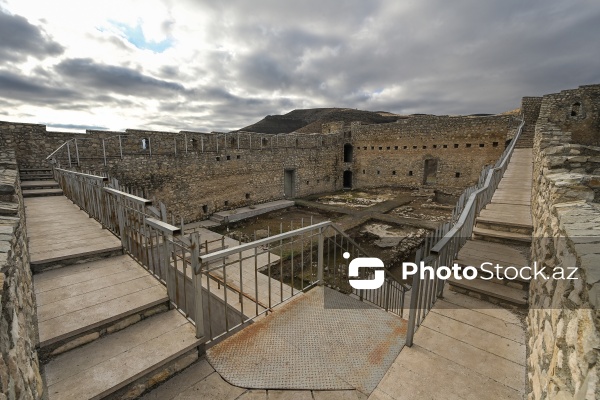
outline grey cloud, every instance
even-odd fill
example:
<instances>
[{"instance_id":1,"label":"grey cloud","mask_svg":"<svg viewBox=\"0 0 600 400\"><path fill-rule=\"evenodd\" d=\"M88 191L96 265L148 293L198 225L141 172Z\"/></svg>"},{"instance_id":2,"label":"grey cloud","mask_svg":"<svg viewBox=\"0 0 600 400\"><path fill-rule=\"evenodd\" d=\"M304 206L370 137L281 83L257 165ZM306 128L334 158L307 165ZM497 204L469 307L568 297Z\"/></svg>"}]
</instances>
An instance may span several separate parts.
<instances>
[{"instance_id":1,"label":"grey cloud","mask_svg":"<svg viewBox=\"0 0 600 400\"><path fill-rule=\"evenodd\" d=\"M54 87L46 83L31 77L27 77L15 74L11 72L0 70L0 97L11 100L18 100L27 103L41 104L46 105L79 98L77 92L67 89Z\"/></svg>"},{"instance_id":2,"label":"grey cloud","mask_svg":"<svg viewBox=\"0 0 600 400\"><path fill-rule=\"evenodd\" d=\"M179 83L175 82L157 79L142 73L134 69L97 63L91 59L67 59L58 64L55 68L56 72L60 74L66 79L78 85L82 85L88 89L112 92L126 95L139 96L145 96L151 98L168 96L178 92L185 92L185 87Z\"/></svg>"},{"instance_id":3,"label":"grey cloud","mask_svg":"<svg viewBox=\"0 0 600 400\"><path fill-rule=\"evenodd\" d=\"M50 56L56 56L61 54L65 50L62 46L51 39L39 28L29 23L27 19L21 16L8 14L0 10L0 59L11 61L21 61L31 56L41 59Z\"/></svg>"}]
</instances>

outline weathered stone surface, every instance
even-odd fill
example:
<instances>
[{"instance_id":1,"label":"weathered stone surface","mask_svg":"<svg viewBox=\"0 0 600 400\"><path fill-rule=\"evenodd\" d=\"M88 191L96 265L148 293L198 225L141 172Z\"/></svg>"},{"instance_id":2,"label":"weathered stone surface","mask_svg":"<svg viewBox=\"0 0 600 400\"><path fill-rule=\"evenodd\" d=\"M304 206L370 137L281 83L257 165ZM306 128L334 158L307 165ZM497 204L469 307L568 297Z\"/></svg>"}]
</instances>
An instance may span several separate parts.
<instances>
[{"instance_id":1,"label":"weathered stone surface","mask_svg":"<svg viewBox=\"0 0 600 400\"><path fill-rule=\"evenodd\" d=\"M14 152L6 151L7 136L0 132L0 194L11 195L0 198L0 305L2 312L0 316L0 394L0 399L42 399L44 388L39 369L39 363L36 351L35 309L31 271L28 263L27 240L25 228L24 209L18 177Z\"/></svg>"}]
</instances>

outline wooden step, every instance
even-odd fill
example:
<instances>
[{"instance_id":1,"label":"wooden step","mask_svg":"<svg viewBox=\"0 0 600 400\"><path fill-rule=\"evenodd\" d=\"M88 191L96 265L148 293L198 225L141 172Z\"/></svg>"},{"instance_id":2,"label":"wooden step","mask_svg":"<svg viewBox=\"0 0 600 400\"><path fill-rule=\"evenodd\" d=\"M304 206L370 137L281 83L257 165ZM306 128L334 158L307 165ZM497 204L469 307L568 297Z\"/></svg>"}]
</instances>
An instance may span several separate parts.
<instances>
[{"instance_id":1,"label":"wooden step","mask_svg":"<svg viewBox=\"0 0 600 400\"><path fill-rule=\"evenodd\" d=\"M43 180L53 180L54 178L52 174L32 174L30 175L26 174L24 175L20 175L20 180L22 181Z\"/></svg>"},{"instance_id":2,"label":"wooden step","mask_svg":"<svg viewBox=\"0 0 600 400\"><path fill-rule=\"evenodd\" d=\"M53 169L45 167L40 167L42 168L19 168L19 172L22 173L33 173L46 172L51 173Z\"/></svg>"},{"instance_id":3,"label":"wooden step","mask_svg":"<svg viewBox=\"0 0 600 400\"><path fill-rule=\"evenodd\" d=\"M45 375L48 388L48 399L53 400L79 400L104 398L112 394L118 397L126 391L135 397L148 387L160 382L194 362L199 357L197 348L202 342L195 337L195 327L174 309L143 321L127 328L59 356L45 365Z\"/></svg>"},{"instance_id":4,"label":"wooden step","mask_svg":"<svg viewBox=\"0 0 600 400\"><path fill-rule=\"evenodd\" d=\"M514 221L504 220L498 217L494 218L490 217L481 216L476 219L476 227L491 230L523 234L531 236L533 231L533 227L531 223L519 223Z\"/></svg>"},{"instance_id":5,"label":"wooden step","mask_svg":"<svg viewBox=\"0 0 600 400\"><path fill-rule=\"evenodd\" d=\"M495 241L501 243L509 243L526 244L530 244L532 240L530 235L520 233L512 232L499 231L495 230L482 228L475 226L473 229L473 238L477 239Z\"/></svg>"},{"instance_id":6,"label":"wooden step","mask_svg":"<svg viewBox=\"0 0 600 400\"><path fill-rule=\"evenodd\" d=\"M40 351L46 356L59 354L63 350L68 350L78 344L84 344L88 338L95 339L119 327L124 327L128 322L135 323L150 313L168 310L168 299L166 288L155 278L129 256L122 255L70 266L34 275L34 288L36 295Z\"/></svg>"},{"instance_id":7,"label":"wooden step","mask_svg":"<svg viewBox=\"0 0 600 400\"><path fill-rule=\"evenodd\" d=\"M32 180L30 181L22 181L21 184L21 188L24 189L45 188L60 188L59 183L53 180Z\"/></svg>"},{"instance_id":8,"label":"wooden step","mask_svg":"<svg viewBox=\"0 0 600 400\"><path fill-rule=\"evenodd\" d=\"M62 189L29 189L27 190L23 190L22 193L24 198L31 197L36 197L55 196L59 196L63 195L63 193Z\"/></svg>"},{"instance_id":9,"label":"wooden step","mask_svg":"<svg viewBox=\"0 0 600 400\"><path fill-rule=\"evenodd\" d=\"M495 304L506 306L510 308L522 308L527 306L527 302L528 292L524 290L518 289L479 279L469 280L457 280L450 277L447 281L452 289L461 293L485 300Z\"/></svg>"}]
</instances>

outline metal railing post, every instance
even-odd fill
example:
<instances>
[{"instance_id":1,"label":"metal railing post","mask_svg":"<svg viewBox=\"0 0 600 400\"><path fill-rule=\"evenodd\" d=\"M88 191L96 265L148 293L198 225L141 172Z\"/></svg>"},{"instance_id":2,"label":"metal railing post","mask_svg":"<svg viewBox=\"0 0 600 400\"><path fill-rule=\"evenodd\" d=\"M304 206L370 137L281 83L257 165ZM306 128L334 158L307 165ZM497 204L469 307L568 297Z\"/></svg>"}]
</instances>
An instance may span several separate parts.
<instances>
[{"instance_id":1,"label":"metal railing post","mask_svg":"<svg viewBox=\"0 0 600 400\"><path fill-rule=\"evenodd\" d=\"M68 142L67 145L67 150L68 156L69 168L73 167L72 166L70 150L70 146Z\"/></svg>"},{"instance_id":2,"label":"metal railing post","mask_svg":"<svg viewBox=\"0 0 600 400\"><path fill-rule=\"evenodd\" d=\"M192 273L192 277L194 289L193 294L194 298L193 301L195 313L194 314L194 321L196 325L196 337L199 338L205 336L204 318L203 299L202 276L200 272L200 261L199 257L200 249L200 235L195 231L191 236L191 253Z\"/></svg>"},{"instance_id":3,"label":"metal railing post","mask_svg":"<svg viewBox=\"0 0 600 400\"><path fill-rule=\"evenodd\" d=\"M407 333L406 342L406 346L411 347L413 343L413 341L416 325L416 314L419 300L420 290L420 282L419 273L416 273L413 277L413 283L412 281L409 315Z\"/></svg>"},{"instance_id":4,"label":"metal railing post","mask_svg":"<svg viewBox=\"0 0 600 400\"><path fill-rule=\"evenodd\" d=\"M122 141L121 135L118 135L119 140L119 144L120 158L123 159Z\"/></svg>"},{"instance_id":5,"label":"metal railing post","mask_svg":"<svg viewBox=\"0 0 600 400\"><path fill-rule=\"evenodd\" d=\"M104 162L104 166L108 165L107 164L106 155L105 140L103 137L102 141L103 155Z\"/></svg>"},{"instance_id":6,"label":"metal railing post","mask_svg":"<svg viewBox=\"0 0 600 400\"><path fill-rule=\"evenodd\" d=\"M322 286L324 284L323 280L324 260L324 253L323 255L324 247L324 229L319 227L318 244L318 254L317 277L318 285Z\"/></svg>"},{"instance_id":7,"label":"metal railing post","mask_svg":"<svg viewBox=\"0 0 600 400\"><path fill-rule=\"evenodd\" d=\"M74 138L74 141L76 153L77 166L80 166L80 161L78 147L77 140L78 139Z\"/></svg>"}]
</instances>

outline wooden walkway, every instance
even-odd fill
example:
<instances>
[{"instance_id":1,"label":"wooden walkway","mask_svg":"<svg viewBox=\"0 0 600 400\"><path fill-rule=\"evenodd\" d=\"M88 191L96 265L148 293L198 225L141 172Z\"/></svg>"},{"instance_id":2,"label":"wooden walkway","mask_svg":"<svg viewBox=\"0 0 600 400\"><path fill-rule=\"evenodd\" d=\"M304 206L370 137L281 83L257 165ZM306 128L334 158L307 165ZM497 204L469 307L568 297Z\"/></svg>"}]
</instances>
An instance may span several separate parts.
<instances>
[{"instance_id":1,"label":"wooden walkway","mask_svg":"<svg viewBox=\"0 0 600 400\"><path fill-rule=\"evenodd\" d=\"M524 399L526 387L526 354L525 329L521 314L500 307L489 302L513 308L525 307L527 303L527 282L497 280L487 281L479 278L471 281L448 279L450 290L446 289L443 300L438 300L415 334L413 347L405 347L369 399L376 400L424 399ZM529 264L525 254L531 239L532 225L530 207L531 201L532 167L531 149L516 149L503 178L491 201L477 218L473 239L466 242L455 261L458 265L480 267L484 261L505 267L510 266L521 267Z\"/></svg>"},{"instance_id":2,"label":"wooden walkway","mask_svg":"<svg viewBox=\"0 0 600 400\"><path fill-rule=\"evenodd\" d=\"M98 255L102 255L120 252L122 247L119 239L107 230L103 229L100 224L85 213L64 196L49 196L45 197L25 198L25 206L29 244L30 261L33 269L38 270L51 263Z\"/></svg>"},{"instance_id":3,"label":"wooden walkway","mask_svg":"<svg viewBox=\"0 0 600 400\"><path fill-rule=\"evenodd\" d=\"M522 400L525 394L526 368L526 348L524 327L518 316L512 312L464 295L447 291L444 300L438 301L416 333L412 347L404 347L369 399L374 400L451 399L493 400L500 399Z\"/></svg>"}]
</instances>

